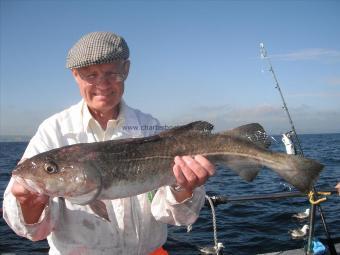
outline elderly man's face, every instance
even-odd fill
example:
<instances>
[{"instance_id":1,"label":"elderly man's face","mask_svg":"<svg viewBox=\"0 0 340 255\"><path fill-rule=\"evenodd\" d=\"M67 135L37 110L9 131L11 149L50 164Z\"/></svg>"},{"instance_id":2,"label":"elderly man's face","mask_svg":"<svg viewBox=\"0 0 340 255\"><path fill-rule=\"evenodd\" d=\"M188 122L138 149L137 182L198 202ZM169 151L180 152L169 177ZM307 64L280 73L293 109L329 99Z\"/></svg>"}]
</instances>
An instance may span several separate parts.
<instances>
[{"instance_id":1,"label":"elderly man's face","mask_svg":"<svg viewBox=\"0 0 340 255\"><path fill-rule=\"evenodd\" d=\"M71 70L79 88L82 96L91 110L100 112L104 114L112 111L113 116L115 119L117 112L117 108L121 100L124 90L124 82L128 74L129 68L129 61L121 62L117 62L106 64L100 64Z\"/></svg>"}]
</instances>

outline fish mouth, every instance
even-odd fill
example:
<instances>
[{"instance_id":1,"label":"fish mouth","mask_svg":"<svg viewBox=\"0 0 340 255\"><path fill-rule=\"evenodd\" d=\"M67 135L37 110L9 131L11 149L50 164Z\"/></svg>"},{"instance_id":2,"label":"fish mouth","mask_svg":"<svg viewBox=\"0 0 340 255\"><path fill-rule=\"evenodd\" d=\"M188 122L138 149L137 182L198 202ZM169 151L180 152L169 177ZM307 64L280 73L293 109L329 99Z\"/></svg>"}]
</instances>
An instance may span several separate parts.
<instances>
[{"instance_id":1,"label":"fish mouth","mask_svg":"<svg viewBox=\"0 0 340 255\"><path fill-rule=\"evenodd\" d=\"M22 185L23 187L31 192L41 194L45 194L44 189L42 186L37 183L32 181L33 180L27 179L26 179L17 175L14 173L15 169L12 176L15 180L15 181Z\"/></svg>"}]
</instances>

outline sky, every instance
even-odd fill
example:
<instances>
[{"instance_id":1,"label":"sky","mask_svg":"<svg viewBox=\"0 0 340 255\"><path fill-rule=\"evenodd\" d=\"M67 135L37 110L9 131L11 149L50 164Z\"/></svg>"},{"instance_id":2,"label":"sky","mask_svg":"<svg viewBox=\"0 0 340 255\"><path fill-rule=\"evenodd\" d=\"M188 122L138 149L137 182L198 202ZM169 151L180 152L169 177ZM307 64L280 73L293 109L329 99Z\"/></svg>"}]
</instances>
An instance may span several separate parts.
<instances>
[{"instance_id":1,"label":"sky","mask_svg":"<svg viewBox=\"0 0 340 255\"><path fill-rule=\"evenodd\" d=\"M288 118L282 107L282 101L269 69L268 62L260 57L260 42L264 43L297 131L301 134L310 133L340 133L340 1L293 1L141 1L31 0L1 0L0 71L0 135L33 135L42 121L48 117L78 102L81 98L72 74L65 66L66 53L84 34L95 31L111 31L125 37L130 49L131 70L126 85L124 100L131 106L151 114L165 125L177 125L196 120L206 120L214 124L217 131L231 128L251 122L257 122L263 125L269 134L280 134L290 130Z\"/></svg>"}]
</instances>

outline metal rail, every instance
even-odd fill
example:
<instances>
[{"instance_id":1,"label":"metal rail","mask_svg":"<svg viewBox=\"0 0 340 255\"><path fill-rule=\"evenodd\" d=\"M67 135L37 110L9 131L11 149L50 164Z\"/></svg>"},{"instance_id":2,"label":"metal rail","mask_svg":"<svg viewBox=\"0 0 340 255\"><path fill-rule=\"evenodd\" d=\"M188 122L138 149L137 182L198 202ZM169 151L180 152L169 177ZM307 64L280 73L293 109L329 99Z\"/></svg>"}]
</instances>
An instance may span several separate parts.
<instances>
[{"instance_id":1,"label":"metal rail","mask_svg":"<svg viewBox=\"0 0 340 255\"><path fill-rule=\"evenodd\" d=\"M224 204L236 202L242 202L264 200L272 200L285 199L295 197L306 197L306 194L298 191L292 191L290 192L283 192L264 194L248 195L250 196L244 195L246 196L212 196L210 197L214 204L214 206L221 205L219 204ZM333 188L331 189L326 189L322 191L324 192L328 192L332 194L337 194L337 190Z\"/></svg>"}]
</instances>

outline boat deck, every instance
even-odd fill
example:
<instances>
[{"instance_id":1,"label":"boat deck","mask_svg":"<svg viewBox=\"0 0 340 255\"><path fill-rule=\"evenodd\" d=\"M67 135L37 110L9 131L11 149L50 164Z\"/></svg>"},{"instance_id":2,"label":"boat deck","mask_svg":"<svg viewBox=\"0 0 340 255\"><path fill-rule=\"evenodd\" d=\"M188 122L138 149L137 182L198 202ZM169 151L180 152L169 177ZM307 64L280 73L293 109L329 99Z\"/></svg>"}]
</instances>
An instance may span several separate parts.
<instances>
[{"instance_id":1,"label":"boat deck","mask_svg":"<svg viewBox=\"0 0 340 255\"><path fill-rule=\"evenodd\" d=\"M305 254L304 249L297 249L295 250L281 251L269 253L261 254L257 254L260 255L303 255ZM336 247L337 254L340 254L340 243L336 243L338 244L335 244L335 249ZM329 253L325 253L328 255L329 255Z\"/></svg>"}]
</instances>

